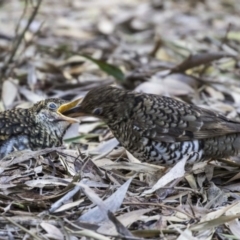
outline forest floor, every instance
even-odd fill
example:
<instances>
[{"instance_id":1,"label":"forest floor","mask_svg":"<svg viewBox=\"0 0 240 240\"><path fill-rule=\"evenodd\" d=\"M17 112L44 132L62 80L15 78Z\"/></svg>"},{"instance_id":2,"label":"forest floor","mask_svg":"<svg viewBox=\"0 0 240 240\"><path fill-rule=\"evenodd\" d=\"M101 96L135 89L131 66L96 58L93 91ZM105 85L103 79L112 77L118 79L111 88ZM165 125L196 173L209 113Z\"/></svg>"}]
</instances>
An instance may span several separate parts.
<instances>
[{"instance_id":1,"label":"forest floor","mask_svg":"<svg viewBox=\"0 0 240 240\"><path fill-rule=\"evenodd\" d=\"M55 97L70 100L83 96L91 89L102 84L116 84L126 89L173 97L183 101L220 112L230 118L240 119L240 1L228 0L203 1L143 0L91 0L87 1L73 0L38 0L32 1L0 0L0 59L1 111L15 107L28 107L40 100L50 97ZM91 117L85 117L67 133L63 147L42 150L34 152L29 151L17 152L0 163L0 239L102 239L171 239L175 240L240 239L240 173L240 158L222 159L214 159L197 163L190 168L185 168L185 158L172 168L141 162L120 146L106 125L98 119Z\"/></svg>"}]
</instances>

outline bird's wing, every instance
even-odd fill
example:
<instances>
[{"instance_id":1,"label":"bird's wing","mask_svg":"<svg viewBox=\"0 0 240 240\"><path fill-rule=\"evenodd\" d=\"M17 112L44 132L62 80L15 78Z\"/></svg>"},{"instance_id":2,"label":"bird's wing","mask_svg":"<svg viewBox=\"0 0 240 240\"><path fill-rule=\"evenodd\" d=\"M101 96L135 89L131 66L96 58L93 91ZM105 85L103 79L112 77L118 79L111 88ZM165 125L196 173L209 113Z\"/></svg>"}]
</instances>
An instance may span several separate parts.
<instances>
[{"instance_id":1,"label":"bird's wing","mask_svg":"<svg viewBox=\"0 0 240 240\"><path fill-rule=\"evenodd\" d=\"M136 114L133 115L132 119L132 123L135 129L140 132L144 136L157 141L171 142L178 141L183 141L195 139L201 139L219 136L231 133L240 132L240 122L229 119L222 115L215 112L184 103L171 98L152 95L148 95L136 104Z\"/></svg>"},{"instance_id":2,"label":"bird's wing","mask_svg":"<svg viewBox=\"0 0 240 240\"><path fill-rule=\"evenodd\" d=\"M27 113L26 109L15 109L6 111L0 113L0 144L4 141L10 138L10 137L22 134L26 134L29 133L28 129L31 128L32 122Z\"/></svg>"}]
</instances>

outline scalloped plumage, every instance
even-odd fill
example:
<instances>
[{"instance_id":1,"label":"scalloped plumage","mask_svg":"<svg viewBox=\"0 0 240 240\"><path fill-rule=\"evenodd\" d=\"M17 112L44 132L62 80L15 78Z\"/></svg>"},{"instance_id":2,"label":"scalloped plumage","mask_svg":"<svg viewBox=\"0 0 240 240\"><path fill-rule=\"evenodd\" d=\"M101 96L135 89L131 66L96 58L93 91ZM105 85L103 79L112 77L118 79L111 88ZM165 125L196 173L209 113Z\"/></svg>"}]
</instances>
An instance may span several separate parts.
<instances>
[{"instance_id":1,"label":"scalloped plumage","mask_svg":"<svg viewBox=\"0 0 240 240\"><path fill-rule=\"evenodd\" d=\"M29 109L17 108L10 110L5 111L0 113L0 158L2 158L11 152L15 150L20 150L29 149L34 150L61 145L63 136L70 125L70 123L64 120L64 119L57 111L58 107L66 102L60 99L53 98L45 100L41 101L35 104ZM49 104L53 104L54 109L49 108Z\"/></svg>"},{"instance_id":2,"label":"scalloped plumage","mask_svg":"<svg viewBox=\"0 0 240 240\"><path fill-rule=\"evenodd\" d=\"M107 123L115 136L123 146L137 158L144 161L166 164L171 164L181 159L186 154L194 152L198 154L192 154L189 160L191 162L207 158L226 157L239 154L240 148L240 122L228 118L218 113L179 101L172 98L150 94L138 93L125 90L110 86L103 86L91 90L80 103L79 105L70 109L63 113L67 116L95 115Z\"/></svg>"}]
</instances>

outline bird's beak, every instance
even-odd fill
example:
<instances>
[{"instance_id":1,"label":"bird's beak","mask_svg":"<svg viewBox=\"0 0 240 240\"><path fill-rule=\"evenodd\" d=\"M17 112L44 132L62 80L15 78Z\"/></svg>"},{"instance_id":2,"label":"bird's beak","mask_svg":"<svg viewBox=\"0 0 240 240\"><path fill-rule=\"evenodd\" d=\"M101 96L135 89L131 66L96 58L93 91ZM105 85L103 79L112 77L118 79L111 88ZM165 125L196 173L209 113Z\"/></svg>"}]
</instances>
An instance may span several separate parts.
<instances>
[{"instance_id":1,"label":"bird's beak","mask_svg":"<svg viewBox=\"0 0 240 240\"><path fill-rule=\"evenodd\" d=\"M62 105L58 108L58 111L62 116L68 118L66 119L70 119L75 120L75 119L71 117L78 117L86 115L82 112L81 105L81 103L83 99L84 98L80 98L78 99L68 103L66 103Z\"/></svg>"},{"instance_id":2,"label":"bird's beak","mask_svg":"<svg viewBox=\"0 0 240 240\"><path fill-rule=\"evenodd\" d=\"M77 109L81 106L79 105L82 100L82 98L80 99L74 100L74 101L63 104L58 108L57 112L62 119L69 122L70 123L74 123L79 122L79 120L71 117L78 117L81 115L79 114L72 114L78 112L78 110L74 111L71 111Z\"/></svg>"}]
</instances>

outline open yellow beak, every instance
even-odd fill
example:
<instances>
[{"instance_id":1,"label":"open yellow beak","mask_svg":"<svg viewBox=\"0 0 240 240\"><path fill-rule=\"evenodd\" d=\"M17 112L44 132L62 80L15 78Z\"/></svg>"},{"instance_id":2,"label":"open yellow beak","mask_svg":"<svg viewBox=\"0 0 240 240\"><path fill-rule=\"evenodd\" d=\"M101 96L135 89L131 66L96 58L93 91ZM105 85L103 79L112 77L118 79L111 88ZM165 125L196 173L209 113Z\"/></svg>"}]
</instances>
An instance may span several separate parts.
<instances>
[{"instance_id":1,"label":"open yellow beak","mask_svg":"<svg viewBox=\"0 0 240 240\"><path fill-rule=\"evenodd\" d=\"M82 98L75 100L74 101L63 104L58 108L57 112L63 119L63 120L67 121L71 123L74 123L81 122L77 119L71 117L77 117L80 115L78 114L66 114L65 116L65 112L67 113L73 109L78 107L82 100Z\"/></svg>"}]
</instances>

